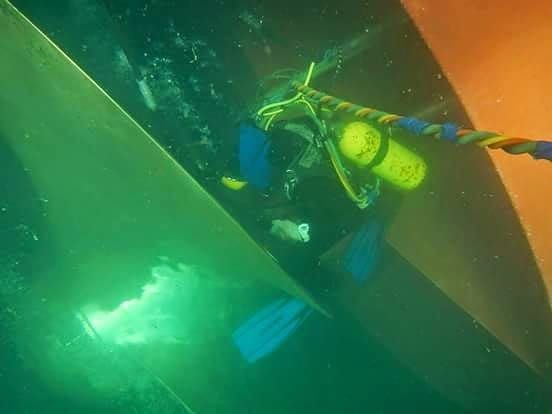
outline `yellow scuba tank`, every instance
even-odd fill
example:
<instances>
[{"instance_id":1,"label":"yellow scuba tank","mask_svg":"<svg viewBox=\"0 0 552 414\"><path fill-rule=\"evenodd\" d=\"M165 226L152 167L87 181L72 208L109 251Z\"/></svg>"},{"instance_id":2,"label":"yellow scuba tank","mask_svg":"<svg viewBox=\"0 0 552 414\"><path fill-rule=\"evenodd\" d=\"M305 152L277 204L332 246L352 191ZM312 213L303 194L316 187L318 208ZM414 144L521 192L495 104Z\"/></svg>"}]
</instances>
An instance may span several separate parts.
<instances>
[{"instance_id":1,"label":"yellow scuba tank","mask_svg":"<svg viewBox=\"0 0 552 414\"><path fill-rule=\"evenodd\" d=\"M361 169L368 169L383 180L403 190L412 190L418 187L423 181L427 171L427 165L421 157L399 144L390 137L389 133L366 122L356 121L345 125L338 134L338 143L339 152L348 160Z\"/></svg>"}]
</instances>

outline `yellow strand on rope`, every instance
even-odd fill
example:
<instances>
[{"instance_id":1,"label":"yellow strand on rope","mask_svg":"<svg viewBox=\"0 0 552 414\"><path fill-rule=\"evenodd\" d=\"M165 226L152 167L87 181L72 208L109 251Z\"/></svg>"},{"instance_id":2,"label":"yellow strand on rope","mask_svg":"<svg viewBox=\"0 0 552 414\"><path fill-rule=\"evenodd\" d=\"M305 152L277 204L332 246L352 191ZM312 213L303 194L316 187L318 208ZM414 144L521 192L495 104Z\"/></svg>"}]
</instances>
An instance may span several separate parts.
<instances>
[{"instance_id":1,"label":"yellow strand on rope","mask_svg":"<svg viewBox=\"0 0 552 414\"><path fill-rule=\"evenodd\" d=\"M500 142L510 139L509 138L502 136L496 135L498 136L490 137L476 143L481 147L484 147Z\"/></svg>"}]
</instances>

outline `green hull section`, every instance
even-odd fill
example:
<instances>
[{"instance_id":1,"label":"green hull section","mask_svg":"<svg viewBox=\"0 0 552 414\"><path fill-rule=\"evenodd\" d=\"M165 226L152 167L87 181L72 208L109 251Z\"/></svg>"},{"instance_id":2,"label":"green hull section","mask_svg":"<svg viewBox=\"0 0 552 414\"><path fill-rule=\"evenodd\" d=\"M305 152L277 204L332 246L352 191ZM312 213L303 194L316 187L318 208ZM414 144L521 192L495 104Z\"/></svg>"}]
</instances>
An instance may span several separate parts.
<instances>
[{"instance_id":1,"label":"green hull section","mask_svg":"<svg viewBox=\"0 0 552 414\"><path fill-rule=\"evenodd\" d=\"M217 373L227 372L242 361L230 341L232 331L258 304L266 282L317 307L310 298L168 154L119 106L36 27L6 1L0 2L0 80L0 137L20 162L42 207L43 230L32 233L37 245L30 300L43 316L45 331L64 319L77 320L96 343L131 346L127 356L147 371L183 405L210 405L209 396L203 390L225 386L217 382ZM87 362L64 349L65 356L56 356L52 344L40 336L21 335L19 341L34 369L59 391L83 396ZM66 339L69 344L84 340L78 337ZM229 402L231 396L219 400Z\"/></svg>"}]
</instances>

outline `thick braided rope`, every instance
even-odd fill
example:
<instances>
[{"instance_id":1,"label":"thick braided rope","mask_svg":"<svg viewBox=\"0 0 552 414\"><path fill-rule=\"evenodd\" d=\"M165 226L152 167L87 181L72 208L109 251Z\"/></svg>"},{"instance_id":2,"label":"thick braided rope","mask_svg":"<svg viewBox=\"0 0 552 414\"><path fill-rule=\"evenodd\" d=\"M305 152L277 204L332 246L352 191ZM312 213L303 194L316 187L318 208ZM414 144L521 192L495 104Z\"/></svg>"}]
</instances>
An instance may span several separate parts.
<instances>
[{"instance_id":1,"label":"thick braided rope","mask_svg":"<svg viewBox=\"0 0 552 414\"><path fill-rule=\"evenodd\" d=\"M453 123L433 124L418 119L388 113L371 108L354 104L324 93L305 85L295 80L291 85L307 99L325 106L337 112L344 112L352 114L362 119L366 119L383 124L391 124L396 125L416 135L423 136L431 136L464 145L474 143L482 147L493 149L500 149L511 154L530 154L536 159L546 159L552 161L552 142L546 141L539 141L517 137L508 137L495 132L479 131L460 127Z\"/></svg>"}]
</instances>

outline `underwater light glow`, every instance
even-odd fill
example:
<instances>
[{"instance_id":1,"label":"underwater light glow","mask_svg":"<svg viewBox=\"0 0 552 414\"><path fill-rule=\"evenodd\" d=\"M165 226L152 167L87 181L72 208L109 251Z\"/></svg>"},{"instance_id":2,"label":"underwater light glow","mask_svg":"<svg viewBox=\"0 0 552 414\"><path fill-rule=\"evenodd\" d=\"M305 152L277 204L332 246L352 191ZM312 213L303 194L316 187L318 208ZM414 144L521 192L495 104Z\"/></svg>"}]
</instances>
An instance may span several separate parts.
<instances>
[{"instance_id":1,"label":"underwater light glow","mask_svg":"<svg viewBox=\"0 0 552 414\"><path fill-rule=\"evenodd\" d=\"M98 309L96 305L90 305L84 312L94 330L104 341L118 345L135 345L155 343L183 343L188 333L183 313L178 311L189 304L190 293L185 284L189 277L193 275L193 269L179 263L176 269L167 264L156 266L151 269L152 280L142 287L140 296L122 301L118 306L111 310Z\"/></svg>"}]
</instances>

